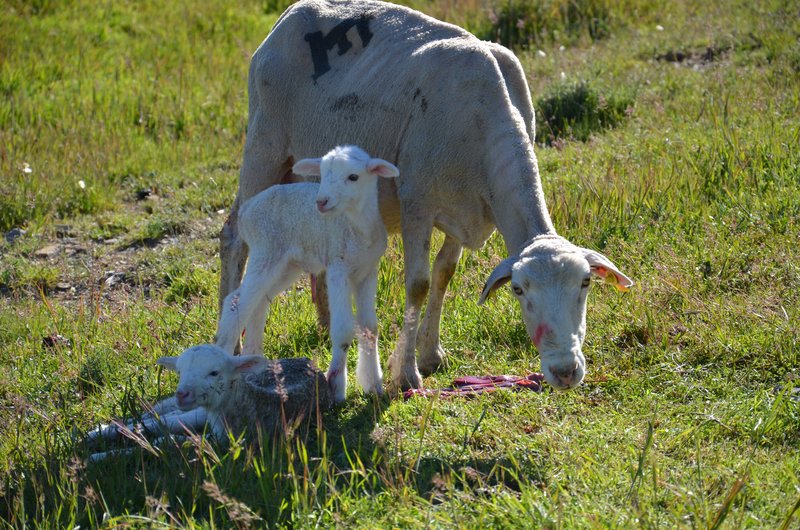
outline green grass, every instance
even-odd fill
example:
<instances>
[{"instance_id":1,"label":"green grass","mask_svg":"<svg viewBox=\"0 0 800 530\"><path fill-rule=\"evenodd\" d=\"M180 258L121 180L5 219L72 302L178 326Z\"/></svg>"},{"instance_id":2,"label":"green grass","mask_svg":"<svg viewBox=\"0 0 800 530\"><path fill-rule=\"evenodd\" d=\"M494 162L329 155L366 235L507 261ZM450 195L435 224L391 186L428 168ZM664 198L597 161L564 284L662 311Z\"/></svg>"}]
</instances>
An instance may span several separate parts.
<instances>
[{"instance_id":1,"label":"green grass","mask_svg":"<svg viewBox=\"0 0 800 530\"><path fill-rule=\"evenodd\" d=\"M256 450L236 444L228 451L195 440L153 456L148 447L98 464L89 463L81 435L102 421L141 412L141 403L173 392L175 377L159 371L154 359L212 339L216 320L219 229L234 195L246 123L247 59L265 36L285 2L96 2L54 1L5 2L0 8L0 229L24 228L25 234L13 243L0 241L0 495L0 527L301 527L794 528L800 520L800 331L800 28L794 3L782 1L708 3L639 1L624 10L611 3L570 2L576 24L567 29L566 11L547 11L548 33L518 48L544 133L547 97L561 102L573 87L588 87L589 110L624 100L623 115L613 123L575 134L575 117L552 144L536 146L547 201L558 231L576 243L603 251L637 282L624 296L598 283L589 298L586 383L573 393L497 393L468 400L373 400L360 394L353 379L346 405L323 416L324 431ZM535 371L540 361L522 326L519 308L505 289L482 308L476 301L491 267L505 256L496 234L482 250L464 254L453 280L442 323L448 366L424 382L434 389L460 375ZM306 280L277 299L266 325L267 356L311 356L323 367L330 361L327 338L318 331ZM403 318L402 246L394 237L379 272L380 348L385 362ZM500 4L442 0L411 4L481 33ZM602 34L593 35L589 15L604 7ZM52 244L59 250L50 256L36 252Z\"/></svg>"}]
</instances>

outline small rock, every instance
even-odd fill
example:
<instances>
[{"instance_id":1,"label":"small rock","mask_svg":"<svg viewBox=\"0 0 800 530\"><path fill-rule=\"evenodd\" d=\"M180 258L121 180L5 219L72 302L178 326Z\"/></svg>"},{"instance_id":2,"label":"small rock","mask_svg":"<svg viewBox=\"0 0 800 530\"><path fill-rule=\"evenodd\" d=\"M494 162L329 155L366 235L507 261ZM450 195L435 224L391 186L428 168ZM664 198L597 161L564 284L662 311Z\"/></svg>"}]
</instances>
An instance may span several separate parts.
<instances>
[{"instance_id":1,"label":"small rock","mask_svg":"<svg viewBox=\"0 0 800 530\"><path fill-rule=\"evenodd\" d=\"M123 272L108 271L105 275L104 283L106 287L112 287L117 284L124 281L125 277L125 273Z\"/></svg>"},{"instance_id":2,"label":"small rock","mask_svg":"<svg viewBox=\"0 0 800 530\"><path fill-rule=\"evenodd\" d=\"M70 348L71 346L71 340L59 334L54 334L42 337L42 343L43 347L50 349L54 348L58 346Z\"/></svg>"},{"instance_id":3,"label":"small rock","mask_svg":"<svg viewBox=\"0 0 800 530\"><path fill-rule=\"evenodd\" d=\"M59 250L59 246L56 244L52 244L44 247L36 251L33 255L37 258L50 258L58 254Z\"/></svg>"},{"instance_id":4,"label":"small rock","mask_svg":"<svg viewBox=\"0 0 800 530\"><path fill-rule=\"evenodd\" d=\"M5 238L8 243L14 243L18 239L26 234L26 231L19 228L13 228L5 234Z\"/></svg>"},{"instance_id":5,"label":"small rock","mask_svg":"<svg viewBox=\"0 0 800 530\"><path fill-rule=\"evenodd\" d=\"M59 291L67 291L71 290L72 287L70 283L64 282L58 282L55 287Z\"/></svg>"},{"instance_id":6,"label":"small rock","mask_svg":"<svg viewBox=\"0 0 800 530\"><path fill-rule=\"evenodd\" d=\"M153 191L152 188L147 188L143 189L140 189L136 191L136 197L138 201L141 201L148 198L152 195Z\"/></svg>"},{"instance_id":7,"label":"small rock","mask_svg":"<svg viewBox=\"0 0 800 530\"><path fill-rule=\"evenodd\" d=\"M58 238L64 238L72 236L72 226L64 224L60 224L55 226L55 233Z\"/></svg>"}]
</instances>

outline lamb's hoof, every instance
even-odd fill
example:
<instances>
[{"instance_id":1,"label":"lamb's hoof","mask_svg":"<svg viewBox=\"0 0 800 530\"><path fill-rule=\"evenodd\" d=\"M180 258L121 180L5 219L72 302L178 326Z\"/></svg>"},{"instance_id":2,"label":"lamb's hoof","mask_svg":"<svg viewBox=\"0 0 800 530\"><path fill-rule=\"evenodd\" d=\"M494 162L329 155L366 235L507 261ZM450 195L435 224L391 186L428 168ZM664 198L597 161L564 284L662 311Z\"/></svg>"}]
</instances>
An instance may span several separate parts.
<instances>
[{"instance_id":1,"label":"lamb's hoof","mask_svg":"<svg viewBox=\"0 0 800 530\"><path fill-rule=\"evenodd\" d=\"M435 348L427 350L421 349L419 354L418 365L419 372L424 376L429 376L435 372L446 364L446 354L440 343L437 343Z\"/></svg>"}]
</instances>

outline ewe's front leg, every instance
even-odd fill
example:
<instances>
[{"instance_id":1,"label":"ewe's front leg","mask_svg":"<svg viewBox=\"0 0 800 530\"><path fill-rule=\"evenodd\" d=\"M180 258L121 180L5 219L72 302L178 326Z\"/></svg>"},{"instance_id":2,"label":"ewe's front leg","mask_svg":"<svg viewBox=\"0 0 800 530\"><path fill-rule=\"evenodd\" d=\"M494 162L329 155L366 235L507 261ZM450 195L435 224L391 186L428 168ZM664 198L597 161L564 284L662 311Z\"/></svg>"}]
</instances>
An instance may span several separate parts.
<instances>
[{"instance_id":1,"label":"ewe's front leg","mask_svg":"<svg viewBox=\"0 0 800 530\"><path fill-rule=\"evenodd\" d=\"M344 267L330 267L327 272L327 278L331 327L330 332L332 347L332 360L326 376L335 404L344 401L346 393L347 371L347 352L354 337L354 325L350 295L349 281Z\"/></svg>"},{"instance_id":2,"label":"ewe's front leg","mask_svg":"<svg viewBox=\"0 0 800 530\"><path fill-rule=\"evenodd\" d=\"M432 224L406 214L403 218L402 236L405 251L404 256L406 300L403 328L394 351L388 361L392 379L391 387L393 391L422 387L422 379L416 365L415 348L421 308L427 296L430 284L430 275L428 257Z\"/></svg>"},{"instance_id":3,"label":"ewe's front leg","mask_svg":"<svg viewBox=\"0 0 800 530\"><path fill-rule=\"evenodd\" d=\"M425 314L417 336L417 349L419 353L418 368L423 375L430 375L444 362L445 352L440 343L440 324L443 302L449 282L453 275L462 251L461 243L447 235L434 263L431 290Z\"/></svg>"},{"instance_id":4,"label":"ewe's front leg","mask_svg":"<svg viewBox=\"0 0 800 530\"><path fill-rule=\"evenodd\" d=\"M383 394L382 379L382 373L378 348L378 325L375 307L377 286L377 270L373 270L356 288L356 309L359 328L357 337L359 353L357 367L357 379L365 393L374 393L379 395Z\"/></svg>"}]
</instances>

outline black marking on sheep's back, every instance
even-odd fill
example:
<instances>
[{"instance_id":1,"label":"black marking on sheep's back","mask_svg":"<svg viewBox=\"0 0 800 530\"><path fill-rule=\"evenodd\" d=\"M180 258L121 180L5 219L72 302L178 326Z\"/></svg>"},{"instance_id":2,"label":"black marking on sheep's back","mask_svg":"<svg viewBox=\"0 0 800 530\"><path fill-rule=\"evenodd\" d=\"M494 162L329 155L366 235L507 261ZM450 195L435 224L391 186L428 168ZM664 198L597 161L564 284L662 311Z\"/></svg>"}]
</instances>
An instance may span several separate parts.
<instances>
[{"instance_id":1,"label":"black marking on sheep's back","mask_svg":"<svg viewBox=\"0 0 800 530\"><path fill-rule=\"evenodd\" d=\"M367 47L373 36L369 28L369 22L373 17L364 13L360 17L349 18L344 20L332 28L328 34L324 35L322 31L310 32L305 35L305 40L309 43L314 67L312 78L315 81L331 69L328 60L328 51L338 45L338 56L343 55L352 48L352 44L347 37L347 32L355 26L363 48Z\"/></svg>"},{"instance_id":2,"label":"black marking on sheep's back","mask_svg":"<svg viewBox=\"0 0 800 530\"><path fill-rule=\"evenodd\" d=\"M350 93L339 98L331 105L330 110L334 112L345 111L354 111L359 108L360 100L357 94L353 93Z\"/></svg>"},{"instance_id":3,"label":"black marking on sheep's back","mask_svg":"<svg viewBox=\"0 0 800 530\"><path fill-rule=\"evenodd\" d=\"M420 97L420 106L422 113L426 113L428 106L428 102L424 95L421 95L421 89L417 88L413 96L412 100L415 101Z\"/></svg>"}]
</instances>

